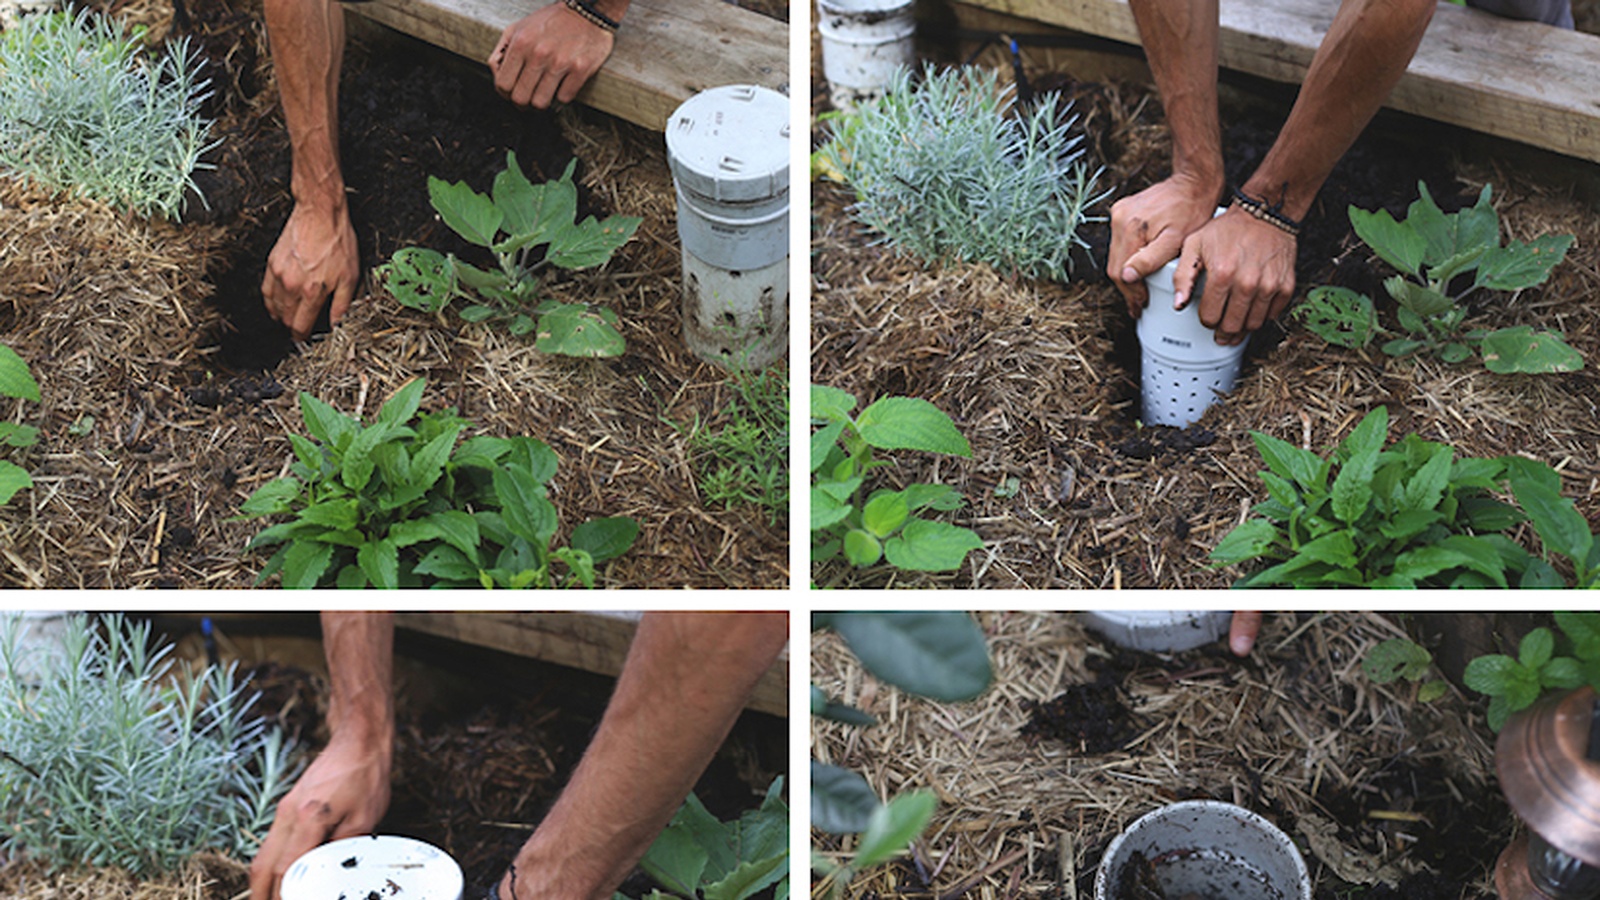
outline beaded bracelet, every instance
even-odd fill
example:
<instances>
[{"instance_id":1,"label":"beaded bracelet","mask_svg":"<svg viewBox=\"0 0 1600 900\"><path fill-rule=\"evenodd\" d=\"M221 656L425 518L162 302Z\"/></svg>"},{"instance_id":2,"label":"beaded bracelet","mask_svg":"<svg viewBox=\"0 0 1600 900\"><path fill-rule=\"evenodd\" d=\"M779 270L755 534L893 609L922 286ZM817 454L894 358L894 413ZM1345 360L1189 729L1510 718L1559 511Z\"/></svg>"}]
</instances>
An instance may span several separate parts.
<instances>
[{"instance_id":1,"label":"beaded bracelet","mask_svg":"<svg viewBox=\"0 0 1600 900\"><path fill-rule=\"evenodd\" d=\"M1259 220L1269 223L1293 237L1298 237L1303 224L1283 214L1278 207L1267 204L1265 200L1250 197L1235 187L1232 191L1232 203Z\"/></svg>"},{"instance_id":2,"label":"beaded bracelet","mask_svg":"<svg viewBox=\"0 0 1600 900\"><path fill-rule=\"evenodd\" d=\"M565 6L599 28L614 34L619 29L619 23L598 10L590 0L564 0Z\"/></svg>"}]
</instances>

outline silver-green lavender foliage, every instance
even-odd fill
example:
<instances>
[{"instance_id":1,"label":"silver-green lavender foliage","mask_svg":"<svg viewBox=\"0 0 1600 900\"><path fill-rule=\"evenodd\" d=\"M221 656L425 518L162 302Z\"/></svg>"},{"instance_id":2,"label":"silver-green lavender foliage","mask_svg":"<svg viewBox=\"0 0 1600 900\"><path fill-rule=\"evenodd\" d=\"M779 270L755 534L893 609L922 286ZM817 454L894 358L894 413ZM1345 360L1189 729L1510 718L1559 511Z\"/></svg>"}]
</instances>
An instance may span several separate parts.
<instances>
[{"instance_id":1,"label":"silver-green lavender foliage","mask_svg":"<svg viewBox=\"0 0 1600 900\"><path fill-rule=\"evenodd\" d=\"M832 139L819 152L858 193L853 215L884 235L889 245L931 262L951 259L986 263L1007 274L1068 280L1073 246L1087 247L1077 233L1089 208L1103 198L1092 193L1099 173L1090 171L1072 129L1076 123L1053 92L1041 96L1025 110L1016 110L1012 88L998 88L996 74L973 66L939 72L929 67L916 87L907 68L897 72L884 97L834 122Z\"/></svg>"},{"instance_id":2,"label":"silver-green lavender foliage","mask_svg":"<svg viewBox=\"0 0 1600 900\"><path fill-rule=\"evenodd\" d=\"M198 76L202 64L183 39L172 43L163 55L142 50L139 32L129 33L112 17L84 10L75 15L60 13L27 16L0 38L0 170L28 177L50 189L70 191L142 214L177 219L185 207L185 191L193 188L192 175L208 145L211 123L199 114L209 83Z\"/></svg>"},{"instance_id":3,"label":"silver-green lavender foliage","mask_svg":"<svg viewBox=\"0 0 1600 900\"><path fill-rule=\"evenodd\" d=\"M151 650L148 625L135 625L116 615L95 621L80 615L69 616L58 644L28 640L23 617L7 614L0 625L0 850L34 856L58 868L72 865L119 866L141 877L173 869L199 851L210 849L249 859L269 828L276 803L293 778L291 750L279 733L248 713L253 700L235 678L234 667L178 668L169 658L170 644Z\"/></svg>"}]
</instances>

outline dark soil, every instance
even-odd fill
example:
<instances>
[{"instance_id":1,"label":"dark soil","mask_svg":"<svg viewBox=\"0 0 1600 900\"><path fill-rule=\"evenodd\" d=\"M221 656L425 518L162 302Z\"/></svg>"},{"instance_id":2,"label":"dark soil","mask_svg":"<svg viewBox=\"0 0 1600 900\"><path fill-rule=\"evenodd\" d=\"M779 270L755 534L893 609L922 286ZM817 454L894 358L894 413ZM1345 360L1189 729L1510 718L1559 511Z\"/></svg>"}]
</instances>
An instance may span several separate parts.
<instances>
[{"instance_id":1,"label":"dark soil","mask_svg":"<svg viewBox=\"0 0 1600 900\"><path fill-rule=\"evenodd\" d=\"M489 263L485 250L469 245L439 220L428 199L429 175L487 191L511 150L534 183L559 177L573 155L549 111L514 112L493 90L482 67L470 67L448 53L423 45L408 46L403 54L352 42L343 67L340 95L341 152L352 218L363 263L379 262L405 246L425 245L479 264ZM222 366L237 370L270 370L293 349L287 329L267 316L260 289L268 257L292 209L289 185L290 157L287 134L275 117L230 119L215 170L203 174L202 189L212 200L214 220L243 217L253 225L219 268L214 299L227 321L219 336ZM597 212L588 192L580 188L580 217ZM315 331L328 331L326 309Z\"/></svg>"}]
</instances>

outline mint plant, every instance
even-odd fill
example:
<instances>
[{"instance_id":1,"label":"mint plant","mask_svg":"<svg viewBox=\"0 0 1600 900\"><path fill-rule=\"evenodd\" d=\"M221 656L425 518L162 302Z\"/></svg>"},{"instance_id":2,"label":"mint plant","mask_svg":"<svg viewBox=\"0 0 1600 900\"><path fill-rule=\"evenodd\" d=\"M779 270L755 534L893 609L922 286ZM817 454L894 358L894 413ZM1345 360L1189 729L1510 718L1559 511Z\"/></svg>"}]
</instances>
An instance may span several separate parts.
<instances>
[{"instance_id":1,"label":"mint plant","mask_svg":"<svg viewBox=\"0 0 1600 900\"><path fill-rule=\"evenodd\" d=\"M550 447L532 438L479 436L457 443L469 423L451 409L417 414L426 382L419 377L401 388L382 406L375 421L365 426L305 392L299 395L300 410L310 436L288 435L296 457L288 475L263 485L241 506L242 517L291 516L254 536L248 549L278 546L257 583L280 573L284 587L525 587L595 586L595 565L626 553L638 535L638 524L627 516L590 520L573 529L568 547L552 546L559 520L546 488L559 463Z\"/></svg>"},{"instance_id":2,"label":"mint plant","mask_svg":"<svg viewBox=\"0 0 1600 900\"><path fill-rule=\"evenodd\" d=\"M737 821L721 822L692 793L640 861L640 868L661 887L645 895L639 900L745 900L771 887L774 891L774 900L787 900L789 893L789 808L782 798L783 778L779 777L770 785L759 808L744 812ZM620 892L614 900L628 900Z\"/></svg>"},{"instance_id":3,"label":"mint plant","mask_svg":"<svg viewBox=\"0 0 1600 900\"><path fill-rule=\"evenodd\" d=\"M203 63L184 40L174 41L162 55L151 54L143 48L144 29L126 30L112 17L84 9L77 14L57 13L26 16L0 37L0 171L24 176L50 189L73 192L149 216L180 217L188 190L198 194L191 177L207 149L211 123L199 114L210 83L199 76Z\"/></svg>"},{"instance_id":4,"label":"mint plant","mask_svg":"<svg viewBox=\"0 0 1600 900\"><path fill-rule=\"evenodd\" d=\"M28 855L57 868L80 865L118 866L142 878L175 869L201 850L217 850L245 860L253 855L271 823L276 804L296 775L292 747L250 711L255 696L247 694L232 665L194 670L172 664L170 644L152 645L149 624L136 625L116 614L97 621L82 615L68 616L58 648L30 640L20 615L0 616L0 826L0 845L9 856Z\"/></svg>"},{"instance_id":5,"label":"mint plant","mask_svg":"<svg viewBox=\"0 0 1600 900\"><path fill-rule=\"evenodd\" d=\"M1382 344L1383 353L1401 357L1426 350L1447 363L1460 363L1478 352L1487 368L1496 373L1544 373L1577 371L1585 364L1580 354L1554 333L1520 326L1491 330L1468 327L1466 298L1478 289L1517 291L1542 284L1574 243L1571 235L1544 235L1527 244L1516 240L1502 246L1498 217L1490 203L1491 186L1485 185L1474 207L1450 214L1442 213L1423 184L1419 182L1420 198L1412 203L1404 220L1397 221L1385 210L1367 212L1351 206L1349 216L1356 233L1378 256L1401 272L1385 281L1385 289L1398 304L1397 317L1403 334ZM1382 331L1372 299L1343 287L1325 286L1313 289L1295 313L1308 329L1332 344L1353 348L1365 347ZM1473 277L1453 294L1450 287L1469 274Z\"/></svg>"},{"instance_id":6,"label":"mint plant","mask_svg":"<svg viewBox=\"0 0 1600 900\"><path fill-rule=\"evenodd\" d=\"M1259 473L1270 498L1254 507L1256 515L1228 533L1210 555L1216 566L1250 563L1265 564L1241 579L1236 586L1499 587L1558 587L1566 584L1549 557L1564 557L1573 567L1577 586L1600 586L1600 546L1570 499L1561 498L1559 474L1543 463L1511 455L1494 459L1456 458L1454 447L1409 435L1386 450L1388 411L1381 406L1365 417L1326 459L1258 431L1251 435L1269 470ZM1530 519L1541 539L1545 556L1535 557L1502 532ZM1520 508L1493 495L1509 487Z\"/></svg>"},{"instance_id":7,"label":"mint plant","mask_svg":"<svg viewBox=\"0 0 1600 900\"><path fill-rule=\"evenodd\" d=\"M969 614L960 612L813 612L812 631L835 630L873 676L907 692L942 702L959 702L975 698L986 690L994 677L983 632ZM815 829L834 834L861 833L856 849L847 861L837 865L813 850L813 872L820 877L828 896L839 898L854 875L903 853L931 820L937 801L932 791L912 791L881 803L871 785L857 772L811 760L811 823ZM810 689L812 715L854 726L871 726L876 720L867 713L831 699L814 684Z\"/></svg>"},{"instance_id":8,"label":"mint plant","mask_svg":"<svg viewBox=\"0 0 1600 900\"><path fill-rule=\"evenodd\" d=\"M819 166L839 174L857 193L852 213L893 247L931 264L951 259L985 263L1006 273L1065 281L1071 276L1073 247L1088 248L1078 232L1088 209L1106 196L1093 194L1098 172L1089 171L1071 118L1055 92L1045 94L1026 110L1015 110L1012 88L999 88L995 73L970 66L939 71L929 66L916 86L908 69L897 71L881 99L832 120L832 138L819 152Z\"/></svg>"},{"instance_id":9,"label":"mint plant","mask_svg":"<svg viewBox=\"0 0 1600 900\"><path fill-rule=\"evenodd\" d=\"M864 568L885 559L898 569L924 571L951 571L959 568L970 551L983 548L983 541L972 530L916 515L924 510L949 511L960 508L964 500L954 488L941 484L913 484L901 490L876 489L862 497L870 470L890 464L874 457L873 450L915 450L970 458L972 449L948 416L926 400L900 397L882 397L853 417L857 399L846 391L814 384L810 390L811 418L820 427L810 435L812 563L842 556L853 565Z\"/></svg>"},{"instance_id":10,"label":"mint plant","mask_svg":"<svg viewBox=\"0 0 1600 900\"><path fill-rule=\"evenodd\" d=\"M7 346L0 344L0 397L37 402L41 400L40 389L25 363L17 353ZM8 460L0 459L0 506L8 503L20 491L33 485L32 478L26 469ZM0 421L0 447L25 448L37 444L38 431L35 427L8 421Z\"/></svg>"},{"instance_id":11,"label":"mint plant","mask_svg":"<svg viewBox=\"0 0 1600 900\"><path fill-rule=\"evenodd\" d=\"M1550 691L1566 690L1585 685L1600 688L1600 612L1555 612L1554 617L1561 634L1561 648L1571 652L1557 655L1558 643L1556 634L1547 628L1536 628L1521 639L1516 657L1499 654L1485 654L1469 662L1464 673L1464 681L1468 687L1491 698L1486 718L1492 730L1499 732L1509 716L1532 705Z\"/></svg>"},{"instance_id":12,"label":"mint plant","mask_svg":"<svg viewBox=\"0 0 1600 900\"><path fill-rule=\"evenodd\" d=\"M490 321L502 324L515 336L536 333L535 347L542 352L583 357L613 357L622 354L626 343L616 328L619 319L611 309L584 303L570 304L542 298L539 272L549 265L573 271L602 265L633 236L642 218L614 215L600 222L591 216L577 223L577 191L572 179L576 159L571 162L559 179L534 186L520 168L514 152L507 152L507 168L496 176L491 195L480 194L464 183L449 183L429 177L430 201L445 223L465 240L493 252L500 270L488 271L428 248L403 248L375 271L390 292L404 306L436 313L458 298L473 301L458 312L468 322Z\"/></svg>"}]
</instances>

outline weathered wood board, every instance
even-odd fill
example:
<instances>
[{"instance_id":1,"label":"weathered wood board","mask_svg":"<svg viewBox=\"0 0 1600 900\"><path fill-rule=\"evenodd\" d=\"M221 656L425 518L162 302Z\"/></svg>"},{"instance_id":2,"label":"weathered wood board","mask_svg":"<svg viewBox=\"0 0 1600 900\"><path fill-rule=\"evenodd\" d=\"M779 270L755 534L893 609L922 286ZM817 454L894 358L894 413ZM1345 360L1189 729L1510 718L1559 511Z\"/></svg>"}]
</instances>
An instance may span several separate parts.
<instances>
[{"instance_id":1,"label":"weathered wood board","mask_svg":"<svg viewBox=\"0 0 1600 900\"><path fill-rule=\"evenodd\" d=\"M1395 109L1526 143L1590 161L1600 161L1600 37L1507 19L1441 2L1411 66L1386 103ZM1222 66L1281 82L1300 82L1339 5L1335 0L1220 0ZM1126 0L967 0L970 5L1129 43L1138 43L1137 28Z\"/></svg>"},{"instance_id":2,"label":"weathered wood board","mask_svg":"<svg viewBox=\"0 0 1600 900\"><path fill-rule=\"evenodd\" d=\"M636 613L588 612L491 612L417 613L407 612L397 613L395 626L605 675L620 674L640 614ZM779 716L788 715L788 653L786 649L771 669L760 679L747 708Z\"/></svg>"},{"instance_id":3,"label":"weathered wood board","mask_svg":"<svg viewBox=\"0 0 1600 900\"><path fill-rule=\"evenodd\" d=\"M781 22L718 0L633 0L618 32L612 56L578 96L577 101L653 130L663 131L672 111L696 92L727 84L753 84L787 92L789 80L787 25ZM371 0L346 4L347 10L475 61L487 60L505 27L555 0Z\"/></svg>"}]
</instances>

